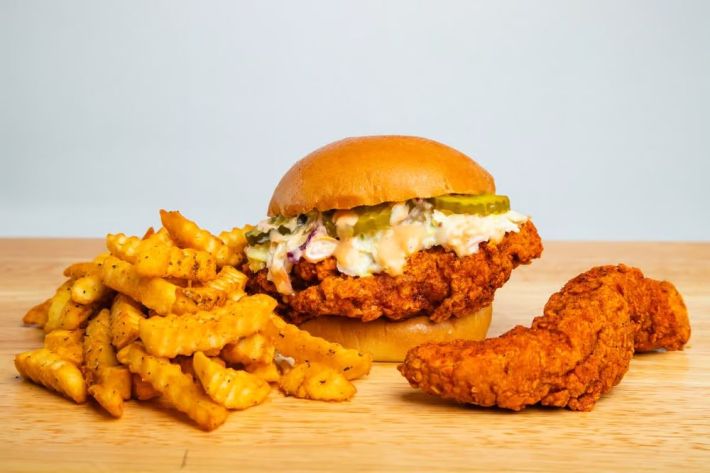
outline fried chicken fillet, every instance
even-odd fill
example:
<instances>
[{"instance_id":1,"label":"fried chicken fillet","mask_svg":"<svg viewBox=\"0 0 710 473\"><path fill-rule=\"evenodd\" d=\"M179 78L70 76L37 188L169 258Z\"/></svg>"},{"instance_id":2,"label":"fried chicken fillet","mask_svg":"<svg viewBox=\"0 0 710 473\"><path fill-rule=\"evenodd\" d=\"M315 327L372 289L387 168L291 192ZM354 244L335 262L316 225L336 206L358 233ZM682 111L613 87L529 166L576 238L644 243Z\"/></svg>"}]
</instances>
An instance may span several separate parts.
<instances>
[{"instance_id":1,"label":"fried chicken fillet","mask_svg":"<svg viewBox=\"0 0 710 473\"><path fill-rule=\"evenodd\" d=\"M580 411L590 411L600 397L621 381L634 353L660 349L681 350L691 335L686 306L672 283L645 278L639 269L621 265L596 267L574 278L548 300L543 315L534 319L530 328L518 326L498 337L477 342L459 340L447 343L421 345L409 351L399 370L413 386L435 395L460 402L518 410L533 404L562 407Z\"/></svg>"},{"instance_id":2,"label":"fried chicken fillet","mask_svg":"<svg viewBox=\"0 0 710 473\"><path fill-rule=\"evenodd\" d=\"M491 304L496 290L508 280L513 269L521 264L527 264L542 254L542 242L533 223L529 220L516 232L508 232L498 244L487 242L481 244L477 253L459 258L454 252L437 247L415 253L408 260L402 275L394 276L382 273L363 278L347 276L338 272L334 257L315 264L302 260L295 264L291 277L295 293L291 295L280 294L271 281L267 281L267 271L263 270L255 274L249 272L248 265L243 268L250 277L247 289L250 293L261 292L269 294L280 302L279 312L296 324L318 316L335 315L360 319L365 322L385 317L391 320L401 320L420 315L427 315L436 322L469 314Z\"/></svg>"}]
</instances>

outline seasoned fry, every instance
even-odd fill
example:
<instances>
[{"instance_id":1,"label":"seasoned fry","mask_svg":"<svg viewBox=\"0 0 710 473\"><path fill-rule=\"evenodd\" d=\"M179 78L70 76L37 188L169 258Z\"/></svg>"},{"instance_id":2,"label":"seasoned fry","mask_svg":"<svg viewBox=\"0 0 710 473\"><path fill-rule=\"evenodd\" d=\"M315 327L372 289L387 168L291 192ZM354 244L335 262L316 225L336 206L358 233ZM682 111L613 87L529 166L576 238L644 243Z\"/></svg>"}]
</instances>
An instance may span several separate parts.
<instances>
[{"instance_id":1,"label":"seasoned fry","mask_svg":"<svg viewBox=\"0 0 710 473\"><path fill-rule=\"evenodd\" d=\"M242 338L234 343L227 344L222 350L220 354L221 358L231 364L241 364L245 366L256 364L269 364L273 359L275 349L272 342L267 337L260 333L255 334Z\"/></svg>"},{"instance_id":2,"label":"seasoned fry","mask_svg":"<svg viewBox=\"0 0 710 473\"><path fill-rule=\"evenodd\" d=\"M286 374L280 379L279 386L284 393L298 398L328 401L343 401L351 399L356 392L355 386L341 373L329 367L315 363L298 363Z\"/></svg>"},{"instance_id":3,"label":"seasoned fry","mask_svg":"<svg viewBox=\"0 0 710 473\"><path fill-rule=\"evenodd\" d=\"M243 296L247 280L247 276L243 273L230 266L224 266L213 280L204 283L206 287L225 293L230 300L237 300Z\"/></svg>"},{"instance_id":4,"label":"seasoned fry","mask_svg":"<svg viewBox=\"0 0 710 473\"><path fill-rule=\"evenodd\" d=\"M147 351L154 355L172 358L180 354L189 355L195 352L222 348L227 344L254 333L265 327L276 304L275 300L267 296L259 295L232 302L210 312L205 311L181 316L171 315L164 317L152 317L141 321L139 333Z\"/></svg>"},{"instance_id":5,"label":"seasoned fry","mask_svg":"<svg viewBox=\"0 0 710 473\"><path fill-rule=\"evenodd\" d=\"M83 363L83 346L84 330L79 329L73 330L63 330L59 329L51 332L46 335L44 341L44 347L56 354L63 359L79 366Z\"/></svg>"},{"instance_id":6,"label":"seasoned fry","mask_svg":"<svg viewBox=\"0 0 710 473\"><path fill-rule=\"evenodd\" d=\"M131 373L132 379L133 396L134 398L142 401L146 401L160 396L160 392L159 392L149 383L143 380L139 375Z\"/></svg>"},{"instance_id":7,"label":"seasoned fry","mask_svg":"<svg viewBox=\"0 0 710 473\"><path fill-rule=\"evenodd\" d=\"M79 368L72 363L63 359L58 355L45 348L18 354L15 358L15 366L18 372L25 378L63 394L77 403L82 403L86 401L86 384Z\"/></svg>"},{"instance_id":8,"label":"seasoned fry","mask_svg":"<svg viewBox=\"0 0 710 473\"><path fill-rule=\"evenodd\" d=\"M100 266L94 262L81 262L79 263L75 263L71 265L64 269L63 273L65 277L72 279L77 279L85 276L92 275L100 274Z\"/></svg>"},{"instance_id":9,"label":"seasoned fry","mask_svg":"<svg viewBox=\"0 0 710 473\"><path fill-rule=\"evenodd\" d=\"M73 284L73 280L68 280L61 286L57 290L51 301L48 311L47 323L43 326L46 333L50 332L57 329L73 330L80 327L90 316L96 309L96 304L84 305L75 303L71 299L71 288Z\"/></svg>"},{"instance_id":10,"label":"seasoned fry","mask_svg":"<svg viewBox=\"0 0 710 473\"><path fill-rule=\"evenodd\" d=\"M104 285L102 281L99 273L79 277L73 284L71 290L71 297L74 302L79 304L86 305L99 301L107 297L111 292L110 288Z\"/></svg>"},{"instance_id":11,"label":"seasoned fry","mask_svg":"<svg viewBox=\"0 0 710 473\"><path fill-rule=\"evenodd\" d=\"M137 339L139 334L140 321L145 318L140 305L129 297L119 293L114 299L111 309L110 316L110 329L112 337L112 344L118 349L122 348Z\"/></svg>"},{"instance_id":12,"label":"seasoned fry","mask_svg":"<svg viewBox=\"0 0 710 473\"><path fill-rule=\"evenodd\" d=\"M265 400L271 390L269 384L260 378L245 371L239 371L221 366L218 362L211 360L200 351L194 354L193 365L194 371L207 394L216 402L229 409L245 409L259 404Z\"/></svg>"},{"instance_id":13,"label":"seasoned fry","mask_svg":"<svg viewBox=\"0 0 710 473\"><path fill-rule=\"evenodd\" d=\"M126 295L161 314L171 313L177 297L176 293L178 287L160 278L144 278L137 274L133 265L110 255L102 268L102 278L105 284L113 289Z\"/></svg>"},{"instance_id":14,"label":"seasoned fry","mask_svg":"<svg viewBox=\"0 0 710 473\"><path fill-rule=\"evenodd\" d=\"M273 326L276 330L276 336L273 337L276 351L284 355L294 358L298 363L309 362L322 364L342 373L349 380L358 378L369 373L372 363L372 355L358 352L357 350L344 348L339 344L329 342L319 337L315 337L293 325L288 323L274 314L271 318Z\"/></svg>"},{"instance_id":15,"label":"seasoned fry","mask_svg":"<svg viewBox=\"0 0 710 473\"><path fill-rule=\"evenodd\" d=\"M141 242L135 263L136 272L142 276L151 277L173 277L191 280L207 281L216 277L216 260L210 253L192 249L181 249L161 242L153 238Z\"/></svg>"},{"instance_id":16,"label":"seasoned fry","mask_svg":"<svg viewBox=\"0 0 710 473\"><path fill-rule=\"evenodd\" d=\"M131 376L124 367L119 367L111 341L111 336L109 328L109 311L105 308L90 322L87 328L84 343L84 355L89 393L114 417L121 417L123 412L123 400L130 398L131 388Z\"/></svg>"},{"instance_id":17,"label":"seasoned fry","mask_svg":"<svg viewBox=\"0 0 710 473\"><path fill-rule=\"evenodd\" d=\"M134 236L128 236L122 233L116 234L108 234L106 238L106 245L111 255L127 262L135 262L140 245L143 240Z\"/></svg>"},{"instance_id":18,"label":"seasoned fry","mask_svg":"<svg viewBox=\"0 0 710 473\"><path fill-rule=\"evenodd\" d=\"M131 372L140 375L143 380L150 383L155 389L161 393L164 400L178 410L186 414L205 430L212 430L225 422L227 415L227 409L213 401L195 384L190 376L183 373L178 365L171 364L167 359L150 355L146 352L141 344L135 342L120 350L117 357L121 363L128 366Z\"/></svg>"},{"instance_id":19,"label":"seasoned fry","mask_svg":"<svg viewBox=\"0 0 710 473\"><path fill-rule=\"evenodd\" d=\"M51 298L31 308L24 316L22 320L24 324L31 325L36 325L41 328L46 324L48 318L48 314L49 308L51 304L52 299Z\"/></svg>"},{"instance_id":20,"label":"seasoned fry","mask_svg":"<svg viewBox=\"0 0 710 473\"><path fill-rule=\"evenodd\" d=\"M246 225L243 227L235 227L229 231L224 231L219 234L219 238L223 243L229 247L234 254L238 255L239 259L235 265L237 265L243 261L244 257L244 249L247 243L245 236L246 232L253 230L255 227L252 225Z\"/></svg>"},{"instance_id":21,"label":"seasoned fry","mask_svg":"<svg viewBox=\"0 0 710 473\"><path fill-rule=\"evenodd\" d=\"M216 258L218 266L231 265L233 266L239 263L240 255L221 240L206 230L200 228L197 224L181 215L179 211L170 211L160 210L162 224L167 230L174 241L182 248L191 248L206 251L211 254Z\"/></svg>"},{"instance_id":22,"label":"seasoned fry","mask_svg":"<svg viewBox=\"0 0 710 473\"><path fill-rule=\"evenodd\" d=\"M258 363L249 365L245 367L246 371L260 378L268 383L274 383L278 382L281 376L280 372L275 363L273 361L265 364L260 364Z\"/></svg>"}]
</instances>

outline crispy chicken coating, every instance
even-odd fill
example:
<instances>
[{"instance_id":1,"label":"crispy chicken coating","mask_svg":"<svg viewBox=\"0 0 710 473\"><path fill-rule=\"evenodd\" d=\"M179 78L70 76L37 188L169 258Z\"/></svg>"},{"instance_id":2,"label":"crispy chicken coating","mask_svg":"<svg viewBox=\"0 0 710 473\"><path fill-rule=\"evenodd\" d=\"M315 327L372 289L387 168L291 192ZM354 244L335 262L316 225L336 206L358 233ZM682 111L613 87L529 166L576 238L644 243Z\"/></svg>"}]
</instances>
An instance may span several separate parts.
<instances>
[{"instance_id":1,"label":"crispy chicken coating","mask_svg":"<svg viewBox=\"0 0 710 473\"><path fill-rule=\"evenodd\" d=\"M539 403L546 406L567 407L572 410L590 411L602 394L609 392L624 376L634 353L659 349L681 350L691 334L686 308L680 295L672 284L645 278L639 269L620 265L596 267L574 278L548 300L543 315L535 318L530 328L518 326L499 337L476 342L459 340L453 342L424 344L411 350L399 369L413 387L458 402L520 410L526 406Z\"/></svg>"},{"instance_id":2,"label":"crispy chicken coating","mask_svg":"<svg viewBox=\"0 0 710 473\"><path fill-rule=\"evenodd\" d=\"M272 282L268 281L264 270L254 274L243 268L251 276L247 288L250 293L265 292L280 301L279 312L296 324L318 316L333 315L361 319L366 322L382 317L392 320L400 320L426 314L434 321L441 321L470 314L491 303L495 293L509 278L513 269L521 264L527 264L542 254L542 242L533 223L529 221L521 225L518 233L508 232L498 244L482 243L477 253L460 258L452 251L437 247L415 253L408 260L402 275L394 276L382 273L367 277L351 277L338 272L334 257L315 264L302 260L295 264L291 276L295 294L286 296L277 292Z\"/></svg>"}]
</instances>

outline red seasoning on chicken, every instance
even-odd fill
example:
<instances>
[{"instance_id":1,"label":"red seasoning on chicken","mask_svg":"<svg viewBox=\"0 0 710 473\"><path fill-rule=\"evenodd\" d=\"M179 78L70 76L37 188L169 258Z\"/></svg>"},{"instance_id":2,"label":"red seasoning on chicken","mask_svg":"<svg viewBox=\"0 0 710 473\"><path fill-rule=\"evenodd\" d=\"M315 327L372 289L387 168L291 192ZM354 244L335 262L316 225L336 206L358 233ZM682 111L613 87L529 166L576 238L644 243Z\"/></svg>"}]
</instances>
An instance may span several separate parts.
<instances>
[{"instance_id":1,"label":"red seasoning on chicken","mask_svg":"<svg viewBox=\"0 0 710 473\"><path fill-rule=\"evenodd\" d=\"M399 369L412 386L443 398L465 403L519 410L534 404L562 407L583 411L591 410L598 399L620 382L634 353L661 349L680 351L690 337L690 327L686 308L680 295L671 283L645 278L638 269L621 265L596 267L574 278L548 300L542 316L534 319L531 328L518 326L499 337L485 340L426 344L412 349Z\"/></svg>"}]
</instances>

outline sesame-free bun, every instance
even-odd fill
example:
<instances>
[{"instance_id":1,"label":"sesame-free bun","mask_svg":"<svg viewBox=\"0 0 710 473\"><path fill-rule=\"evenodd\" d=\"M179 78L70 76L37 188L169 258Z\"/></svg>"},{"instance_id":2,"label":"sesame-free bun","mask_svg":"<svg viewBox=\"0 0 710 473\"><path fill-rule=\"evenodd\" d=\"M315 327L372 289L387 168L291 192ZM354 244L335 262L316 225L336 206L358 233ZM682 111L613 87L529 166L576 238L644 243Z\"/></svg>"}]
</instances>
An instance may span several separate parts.
<instances>
[{"instance_id":1,"label":"sesame-free bun","mask_svg":"<svg viewBox=\"0 0 710 473\"><path fill-rule=\"evenodd\" d=\"M363 136L344 139L319 148L299 161L284 175L274 191L268 209L269 216L282 215L290 217L313 210L349 209L357 206L374 205L385 202L398 202L418 197L427 198L453 193L468 194L495 193L495 185L492 176L468 156L446 145L424 138L408 136Z\"/></svg>"},{"instance_id":2,"label":"sesame-free bun","mask_svg":"<svg viewBox=\"0 0 710 473\"><path fill-rule=\"evenodd\" d=\"M315 336L364 352L371 353L375 361L394 362L402 362L408 350L423 343L434 342L444 342L457 339L480 340L485 338L491 321L492 307L489 305L471 314L437 323L432 322L427 316L420 316L400 321L389 321L382 318L369 322L342 317L319 317L303 323L300 327Z\"/></svg>"}]
</instances>

